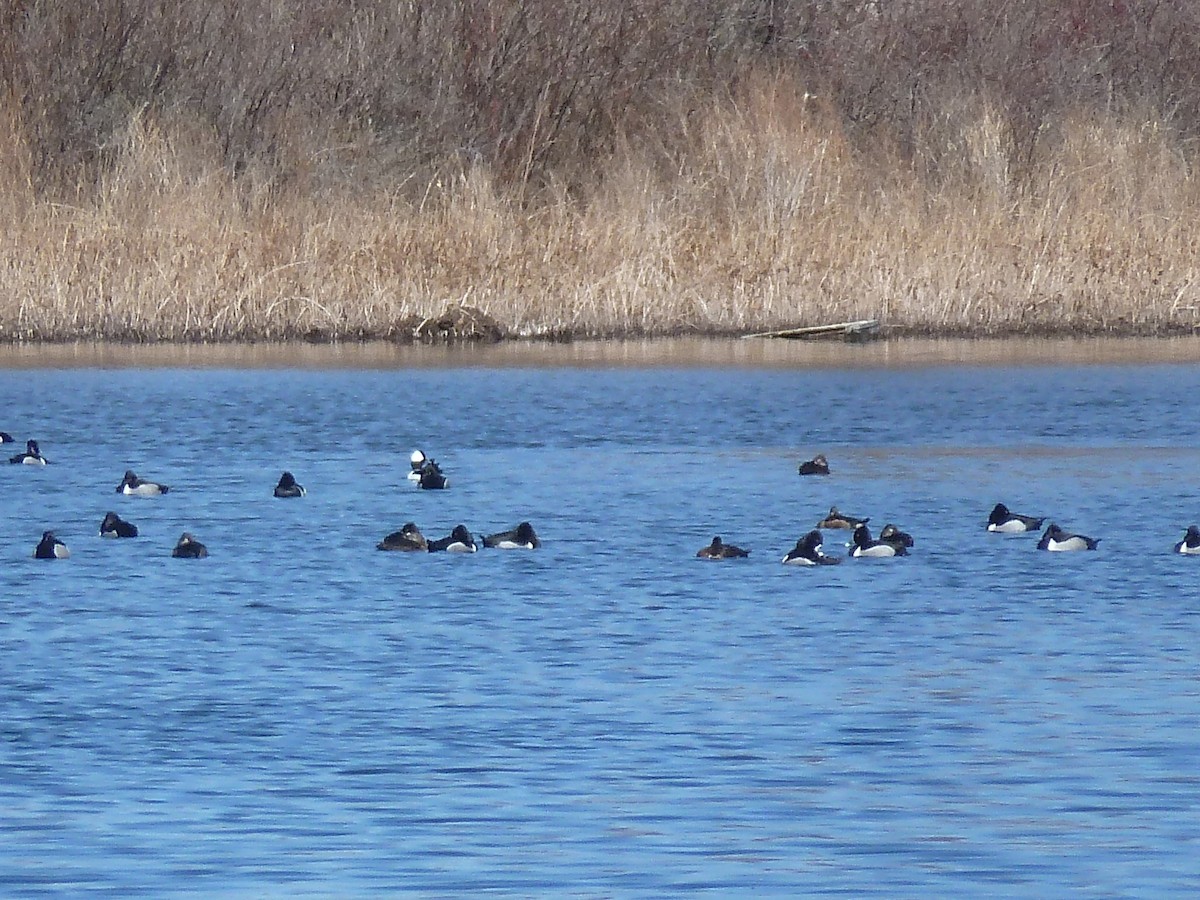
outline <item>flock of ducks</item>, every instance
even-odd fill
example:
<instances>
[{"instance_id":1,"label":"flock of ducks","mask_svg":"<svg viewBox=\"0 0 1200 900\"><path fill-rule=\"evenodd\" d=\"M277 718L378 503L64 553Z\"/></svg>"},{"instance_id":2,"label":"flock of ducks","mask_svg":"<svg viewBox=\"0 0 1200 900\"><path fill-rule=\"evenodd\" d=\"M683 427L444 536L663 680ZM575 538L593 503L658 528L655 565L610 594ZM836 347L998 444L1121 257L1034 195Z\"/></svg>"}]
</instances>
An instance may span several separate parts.
<instances>
[{"instance_id":1,"label":"flock of ducks","mask_svg":"<svg viewBox=\"0 0 1200 900\"><path fill-rule=\"evenodd\" d=\"M427 540L414 523L409 522L377 544L378 550L471 553L478 551L479 545L465 525L459 524L444 538ZM530 522L521 522L512 529L483 537L481 546L500 549L538 549L542 544ZM448 487L448 480L439 465L417 449L410 456L411 470L406 478L423 490L440 490ZM168 485L142 478L128 469L116 489L117 493L137 497L158 497L171 491ZM108 511L98 528L101 538L136 538L139 533L137 526L121 518L116 512ZM65 559L71 557L68 546L51 531L45 531L33 554L36 559ZM208 549L189 532L184 532L170 554L175 558L202 559L208 556ZM307 492L290 471L284 471L273 491L274 497L284 499L303 498ZM45 466L50 462L41 453L37 441L27 440L26 451L10 457L9 464ZM0 431L0 444L16 442L10 434Z\"/></svg>"},{"instance_id":2,"label":"flock of ducks","mask_svg":"<svg viewBox=\"0 0 1200 900\"><path fill-rule=\"evenodd\" d=\"M428 541L413 522L403 524L401 529L388 535L377 544L377 549L384 551L474 553L479 549L479 545L464 524L458 524L447 537ZM449 486L448 480L438 463L419 449L413 451L410 457L410 471L407 478L423 490L442 490ZM523 521L512 529L483 537L482 545L489 548L534 550L541 547L541 541L529 522Z\"/></svg>"},{"instance_id":3,"label":"flock of ducks","mask_svg":"<svg viewBox=\"0 0 1200 900\"><path fill-rule=\"evenodd\" d=\"M828 515L816 524L781 560L786 565L811 566L839 564L843 558L824 554L822 529L843 529L853 531L848 553L851 558L881 558L905 556L914 543L912 536L890 523L885 526L877 539L873 538L868 525L869 519L841 513L836 507L831 507ZM1069 533L1052 521L1045 529L1037 545L1037 549L1053 552L1095 551L1100 540L1080 534ZM993 533L1017 534L1039 531L1046 519L1014 513L1003 503L997 503L989 515L986 530ZM735 545L724 543L720 536L715 536L710 544L697 552L696 557L715 560L742 558L749 556L750 551ZM1200 527L1192 525L1174 546L1174 552L1186 555L1200 555ZM799 476L830 475L830 469L826 457L820 454L798 465Z\"/></svg>"},{"instance_id":4,"label":"flock of ducks","mask_svg":"<svg viewBox=\"0 0 1200 900\"><path fill-rule=\"evenodd\" d=\"M168 492L169 486L141 478L132 471L127 469L115 492L129 496L148 497L159 496ZM121 518L116 512L108 511L99 526L99 535L103 538L136 538L139 533L137 526ZM49 530L44 532L32 555L37 559L65 559L70 557L70 551L65 543ZM184 532L170 554L176 558L200 559L208 556L207 548L188 532ZM48 465L48 460L41 455L36 441L28 440L26 452L9 457L10 464L36 465ZM11 436L0 431L0 443L12 442Z\"/></svg>"},{"instance_id":5,"label":"flock of ducks","mask_svg":"<svg viewBox=\"0 0 1200 900\"><path fill-rule=\"evenodd\" d=\"M841 513L836 507L831 507L828 515L798 541L795 546L781 560L785 565L812 566L839 564L843 558L826 555L823 551L823 537L821 529L843 529L853 531L848 556L855 558L881 558L905 556L914 543L913 536L890 523L881 531L878 539L873 538L868 525L869 519ZM723 542L721 536L715 536L710 544L697 552L696 557L716 560L748 557L751 551Z\"/></svg>"},{"instance_id":6,"label":"flock of ducks","mask_svg":"<svg viewBox=\"0 0 1200 900\"><path fill-rule=\"evenodd\" d=\"M133 472L127 470L116 491L130 496L156 496L168 492L168 486L141 479ZM123 520L115 513L110 511L104 516L99 529L100 536L107 538L129 538L138 536L137 526ZM38 559L69 559L70 552L66 544L47 529L35 548L33 556ZM184 532L172 552L172 557L185 558L205 558L208 554L206 548L189 533ZM26 443L26 450L9 458L9 464L46 466L50 461L41 454L37 440L30 439ZM14 438L6 432L0 431L0 444L15 443Z\"/></svg>"},{"instance_id":7,"label":"flock of ducks","mask_svg":"<svg viewBox=\"0 0 1200 900\"><path fill-rule=\"evenodd\" d=\"M853 532L847 555L852 558L883 558L905 556L914 545L913 537L889 522L875 539L868 528L869 517L851 516L833 507L781 560L784 565L817 566L841 563L842 558L824 554L822 529L844 529ZM429 541L414 523L408 522L399 530L385 536L376 546L380 551L474 553L480 546L465 525L459 524L445 537ZM985 526L990 533L1018 534L1040 530L1046 518L1013 513L1002 503L996 503ZM1052 552L1095 551L1100 539L1067 532L1052 521L1043 532L1036 548ZM418 449L411 453L408 479L422 490L445 490L450 482L437 462ZM542 543L529 522L522 522L510 530L482 537L482 546L499 549L538 549ZM128 469L115 491L128 496L153 497L169 493L168 485L142 478ZM714 537L709 545L696 552L698 558L721 560L749 557L750 551ZM109 510L100 525L99 533L102 538L137 538L138 528ZM66 559L71 555L67 546L50 531L45 531L33 554L36 559ZM208 549L188 532L183 533L171 553L174 558L206 559ZM283 472L273 492L275 498L303 498L307 493L290 471ZM1174 546L1175 553L1200 556L1200 528L1193 524ZM48 465L36 440L29 439L25 451L9 457L10 464ZM799 476L830 475L827 458L820 454L798 465ZM0 444L15 442L11 435L0 430Z\"/></svg>"}]
</instances>

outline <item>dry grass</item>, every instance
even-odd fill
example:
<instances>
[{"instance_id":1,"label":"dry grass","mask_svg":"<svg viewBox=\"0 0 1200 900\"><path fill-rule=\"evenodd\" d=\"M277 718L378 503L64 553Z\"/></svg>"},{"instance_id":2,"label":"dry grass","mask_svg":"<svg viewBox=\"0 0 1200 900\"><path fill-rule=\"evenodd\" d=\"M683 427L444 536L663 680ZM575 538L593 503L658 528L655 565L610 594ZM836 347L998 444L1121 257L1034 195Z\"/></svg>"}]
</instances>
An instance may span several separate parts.
<instances>
[{"instance_id":1,"label":"dry grass","mask_svg":"<svg viewBox=\"0 0 1200 900\"><path fill-rule=\"evenodd\" d=\"M142 342L407 337L409 321L460 302L483 309L520 336L724 333L873 317L918 334L1173 333L1197 326L1200 192L1194 170L1200 114L1181 105L1190 73L1151 65L1180 51L1185 22L1143 15L1134 34L1144 55L1119 81L1113 46L1118 4L1064 4L1099 9L1092 24L1064 18L1085 72L1054 52L999 63L981 55L979 77L964 83L960 68L985 44L1020 48L1032 5L1011 4L1012 18L942 22L944 33L913 30L926 3L887 4L888 22L873 4L713 3L706 19L666 2L633 4L619 14L560 4L464 3L459 19L416 2L370 8L370 20L314 16L265 0L226 11L237 28L293 37L258 56L224 50L221 74L203 97L183 61L136 31L114 5L90 24L123 65L65 65L50 73L90 115L72 119L61 103L29 89L33 48L44 54L76 33L32 18L16 33L32 47L0 47L9 89L0 99L0 338L21 340L105 337ZM163 12L153 27L215 53L205 19L167 21ZM425 81L390 87L375 65L426 61ZM581 55L539 23L582 33L594 53ZM667 26L704 19L703 35Z\"/></svg>"}]
</instances>

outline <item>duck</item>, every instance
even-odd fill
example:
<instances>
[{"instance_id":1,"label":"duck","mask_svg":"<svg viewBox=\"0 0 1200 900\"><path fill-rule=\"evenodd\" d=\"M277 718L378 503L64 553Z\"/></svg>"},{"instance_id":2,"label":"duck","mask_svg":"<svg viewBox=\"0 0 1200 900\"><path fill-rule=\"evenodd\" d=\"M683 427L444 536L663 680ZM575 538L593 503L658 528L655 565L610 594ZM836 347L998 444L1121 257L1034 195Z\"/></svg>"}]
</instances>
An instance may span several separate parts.
<instances>
[{"instance_id":1,"label":"duck","mask_svg":"<svg viewBox=\"0 0 1200 900\"><path fill-rule=\"evenodd\" d=\"M429 459L421 466L418 484L421 489L431 490L445 489L448 485L448 480L435 460Z\"/></svg>"},{"instance_id":2,"label":"duck","mask_svg":"<svg viewBox=\"0 0 1200 900\"><path fill-rule=\"evenodd\" d=\"M1099 540L1085 536L1066 532L1055 523L1051 523L1044 532L1037 546L1038 550L1045 550L1055 552L1091 550L1095 550Z\"/></svg>"},{"instance_id":3,"label":"duck","mask_svg":"<svg viewBox=\"0 0 1200 900\"><path fill-rule=\"evenodd\" d=\"M910 534L903 531L893 524L889 523L884 526L879 536L879 541L894 544L906 548L910 548L914 546L914 539Z\"/></svg>"},{"instance_id":4,"label":"duck","mask_svg":"<svg viewBox=\"0 0 1200 900\"><path fill-rule=\"evenodd\" d=\"M803 476L814 475L830 475L830 470L826 458L823 454L818 454L813 458L800 464L798 470L799 475Z\"/></svg>"},{"instance_id":5,"label":"duck","mask_svg":"<svg viewBox=\"0 0 1200 900\"><path fill-rule=\"evenodd\" d=\"M541 542L531 524L524 520L511 530L490 535L483 538L483 545L490 548L507 549L536 549L541 546Z\"/></svg>"},{"instance_id":6,"label":"duck","mask_svg":"<svg viewBox=\"0 0 1200 900\"><path fill-rule=\"evenodd\" d=\"M0 431L0 444L9 443L14 443L15 440L12 435L4 431Z\"/></svg>"},{"instance_id":7,"label":"duck","mask_svg":"<svg viewBox=\"0 0 1200 900\"><path fill-rule=\"evenodd\" d=\"M45 531L33 554L34 558L41 559L64 559L69 558L70 554L67 546L50 531Z\"/></svg>"},{"instance_id":8,"label":"duck","mask_svg":"<svg viewBox=\"0 0 1200 900\"><path fill-rule=\"evenodd\" d=\"M31 439L27 441L27 450L14 456L10 457L9 464L42 465L46 465L49 461L41 455L37 441Z\"/></svg>"},{"instance_id":9,"label":"duck","mask_svg":"<svg viewBox=\"0 0 1200 900\"><path fill-rule=\"evenodd\" d=\"M812 566L837 564L841 562L841 557L826 556L822 551L823 538L820 531L813 529L796 542L796 546L782 559L782 563L786 565Z\"/></svg>"},{"instance_id":10,"label":"duck","mask_svg":"<svg viewBox=\"0 0 1200 900\"><path fill-rule=\"evenodd\" d=\"M1041 528L1044 518L1032 517L1013 513L1002 503L997 503L993 509L988 519L987 530L994 533L1021 533L1037 530Z\"/></svg>"},{"instance_id":11,"label":"duck","mask_svg":"<svg viewBox=\"0 0 1200 900\"><path fill-rule=\"evenodd\" d=\"M831 507L828 516L816 524L815 528L840 529L852 530L859 526L869 522L869 518L860 518L840 513L836 507Z\"/></svg>"},{"instance_id":12,"label":"duck","mask_svg":"<svg viewBox=\"0 0 1200 900\"><path fill-rule=\"evenodd\" d=\"M208 556L207 548L201 543L196 540L192 534L184 532L172 552L172 557L181 558L202 559Z\"/></svg>"},{"instance_id":13,"label":"duck","mask_svg":"<svg viewBox=\"0 0 1200 900\"><path fill-rule=\"evenodd\" d=\"M387 551L419 551L424 552L428 550L428 543L414 522L410 522L403 525L401 529L388 535L377 544L377 549Z\"/></svg>"},{"instance_id":14,"label":"duck","mask_svg":"<svg viewBox=\"0 0 1200 900\"><path fill-rule=\"evenodd\" d=\"M907 551L903 544L872 540L869 529L865 523L861 523L854 529L852 548L849 554L854 557L881 558L907 555Z\"/></svg>"},{"instance_id":15,"label":"duck","mask_svg":"<svg viewBox=\"0 0 1200 900\"><path fill-rule=\"evenodd\" d=\"M274 490L274 497L279 498L297 498L306 496L306 491L304 487L297 483L293 475L290 471L284 471L277 485Z\"/></svg>"},{"instance_id":16,"label":"duck","mask_svg":"<svg viewBox=\"0 0 1200 900\"><path fill-rule=\"evenodd\" d=\"M147 497L156 496L167 493L170 489L167 485L141 479L131 470L126 470L122 482L116 487L116 492L131 496Z\"/></svg>"},{"instance_id":17,"label":"duck","mask_svg":"<svg viewBox=\"0 0 1200 900\"><path fill-rule=\"evenodd\" d=\"M1188 527L1183 539L1174 545L1174 552L1186 555L1200 555L1200 529L1195 524Z\"/></svg>"},{"instance_id":18,"label":"duck","mask_svg":"<svg viewBox=\"0 0 1200 900\"><path fill-rule=\"evenodd\" d=\"M100 536L106 538L131 538L139 536L137 526L124 520L115 513L110 511L105 516L100 526L99 531Z\"/></svg>"},{"instance_id":19,"label":"duck","mask_svg":"<svg viewBox=\"0 0 1200 900\"><path fill-rule=\"evenodd\" d=\"M477 546L471 534L464 525L458 524L449 536L428 543L428 552L435 552L443 551L461 553L473 553L477 551Z\"/></svg>"},{"instance_id":20,"label":"duck","mask_svg":"<svg viewBox=\"0 0 1200 900\"><path fill-rule=\"evenodd\" d=\"M750 551L736 546L723 543L720 536L714 536L711 544L701 549L696 553L696 557L717 560L721 559L744 558L749 556Z\"/></svg>"},{"instance_id":21,"label":"duck","mask_svg":"<svg viewBox=\"0 0 1200 900\"><path fill-rule=\"evenodd\" d=\"M421 472L427 460L426 455L419 449L412 451L410 458L411 471L407 474L407 479L415 482L419 482L421 477Z\"/></svg>"}]
</instances>

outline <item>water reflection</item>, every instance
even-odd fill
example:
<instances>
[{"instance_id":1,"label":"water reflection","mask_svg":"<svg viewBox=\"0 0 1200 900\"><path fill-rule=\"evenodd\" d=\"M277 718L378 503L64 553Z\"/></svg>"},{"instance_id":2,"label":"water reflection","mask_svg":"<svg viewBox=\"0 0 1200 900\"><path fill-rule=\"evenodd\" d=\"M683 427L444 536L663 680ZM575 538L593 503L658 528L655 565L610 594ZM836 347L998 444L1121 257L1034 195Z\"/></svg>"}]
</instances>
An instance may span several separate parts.
<instances>
[{"instance_id":1,"label":"water reflection","mask_svg":"<svg viewBox=\"0 0 1200 900\"><path fill-rule=\"evenodd\" d=\"M0 368L123 367L195 367L353 369L574 366L808 368L907 368L950 365L983 366L1187 363L1200 362L1200 337L1146 338L1091 338L965 339L901 338L850 344L832 340L670 338L639 340L583 340L561 343L514 341L491 345L437 346L395 344L388 342L317 344L304 343L202 344L121 344L94 342L0 346Z\"/></svg>"}]
</instances>

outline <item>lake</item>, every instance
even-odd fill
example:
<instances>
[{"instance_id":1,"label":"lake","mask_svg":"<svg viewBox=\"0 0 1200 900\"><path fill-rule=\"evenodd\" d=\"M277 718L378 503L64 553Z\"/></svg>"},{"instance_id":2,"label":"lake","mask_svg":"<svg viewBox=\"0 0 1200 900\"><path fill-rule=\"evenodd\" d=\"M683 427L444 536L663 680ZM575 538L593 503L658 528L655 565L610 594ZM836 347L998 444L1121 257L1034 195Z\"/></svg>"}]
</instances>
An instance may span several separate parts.
<instances>
[{"instance_id":1,"label":"lake","mask_svg":"<svg viewBox=\"0 0 1200 900\"><path fill-rule=\"evenodd\" d=\"M0 889L6 896L193 892L224 895L777 896L1192 896L1200 887L1200 561L1171 553L1187 525L1200 521L1200 360L1059 363L875 358L845 366L845 350L820 362L560 359L549 365L475 355L373 357L365 367L285 354L263 367L37 357L0 360L0 429L40 443L49 467L4 466L0 524ZM781 556L833 506L913 533L911 556L805 570L781 565ZM409 520L432 539L463 522L477 537L524 521L534 524L545 545L535 552L485 550L473 555L380 553L374 544ZM1055 555L1035 550L1038 535L988 535L983 524L996 501L1101 539L1097 552ZM413 448L435 457L451 479L448 491L418 491L405 477ZM172 487L164 497L132 499L114 491L126 468ZM748 559L712 562L694 556L715 534L752 551ZM108 509L139 526L137 540L101 540L97 527ZM70 546L70 560L33 560L33 547L48 528ZM172 560L170 550L185 529L210 548L207 560ZM275 500L271 490L285 468L309 491L301 500ZM801 479L796 465L823 451L833 475ZM825 531L825 552L844 555L848 532Z\"/></svg>"}]
</instances>

